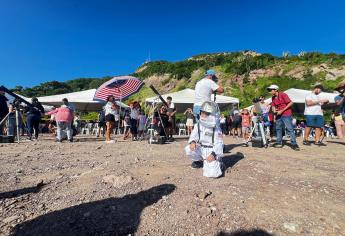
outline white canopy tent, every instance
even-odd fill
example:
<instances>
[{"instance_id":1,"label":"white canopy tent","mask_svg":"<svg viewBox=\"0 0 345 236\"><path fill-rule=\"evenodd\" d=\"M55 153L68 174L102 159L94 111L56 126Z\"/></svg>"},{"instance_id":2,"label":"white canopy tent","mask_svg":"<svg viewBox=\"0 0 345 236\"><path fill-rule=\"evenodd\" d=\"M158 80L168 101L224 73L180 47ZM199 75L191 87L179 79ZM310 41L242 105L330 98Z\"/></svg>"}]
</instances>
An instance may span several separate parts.
<instances>
[{"instance_id":1,"label":"white canopy tent","mask_svg":"<svg viewBox=\"0 0 345 236\"><path fill-rule=\"evenodd\" d=\"M180 112L184 112L187 108L192 108L195 100L195 91L192 89L185 89L177 92L161 95L166 100L168 96L172 97L172 101L175 105L176 109ZM233 105L234 105L238 106L239 102L239 99L237 98L220 95L216 95L216 102L219 106L221 110L228 106ZM145 102L148 104L157 103L161 102L157 96L155 97L151 97L146 99ZM212 100L214 99L214 95L212 95Z\"/></svg>"},{"instance_id":2,"label":"white canopy tent","mask_svg":"<svg viewBox=\"0 0 345 236\"><path fill-rule=\"evenodd\" d=\"M93 100L96 90L97 89L89 89L91 90L86 90L77 92L55 95L39 97L38 96L38 100L43 104L54 106L59 106L62 104L62 100L63 98L67 98L68 100L77 111L83 112L100 111L105 104L104 102L100 101L95 101ZM122 103L118 102L116 103L121 106L123 108L128 108L127 104Z\"/></svg>"},{"instance_id":3,"label":"white canopy tent","mask_svg":"<svg viewBox=\"0 0 345 236\"><path fill-rule=\"evenodd\" d=\"M294 104L293 108L295 112L299 114L303 114L304 113L305 105L305 99L307 95L311 93L311 90L305 90L292 88L285 91L283 92L287 94ZM324 99L328 99L329 100L329 104L323 106L324 109L330 109L335 107L336 106L334 98L339 94L322 92L321 94L320 92L320 97ZM271 98L265 99L266 104L267 103L271 103ZM246 109L250 109L254 106L251 106Z\"/></svg>"}]
</instances>

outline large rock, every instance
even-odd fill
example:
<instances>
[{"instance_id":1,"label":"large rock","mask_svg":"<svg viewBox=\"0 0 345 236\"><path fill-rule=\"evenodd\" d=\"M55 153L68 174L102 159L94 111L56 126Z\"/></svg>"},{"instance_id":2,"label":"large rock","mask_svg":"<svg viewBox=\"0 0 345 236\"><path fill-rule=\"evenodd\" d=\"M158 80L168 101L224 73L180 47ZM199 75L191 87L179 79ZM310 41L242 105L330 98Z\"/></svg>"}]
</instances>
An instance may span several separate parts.
<instances>
[{"instance_id":1,"label":"large rock","mask_svg":"<svg viewBox=\"0 0 345 236\"><path fill-rule=\"evenodd\" d=\"M119 188L128 184L133 181L133 177L129 176L122 176L108 175L103 177L102 181L107 184L111 184L114 187Z\"/></svg>"}]
</instances>

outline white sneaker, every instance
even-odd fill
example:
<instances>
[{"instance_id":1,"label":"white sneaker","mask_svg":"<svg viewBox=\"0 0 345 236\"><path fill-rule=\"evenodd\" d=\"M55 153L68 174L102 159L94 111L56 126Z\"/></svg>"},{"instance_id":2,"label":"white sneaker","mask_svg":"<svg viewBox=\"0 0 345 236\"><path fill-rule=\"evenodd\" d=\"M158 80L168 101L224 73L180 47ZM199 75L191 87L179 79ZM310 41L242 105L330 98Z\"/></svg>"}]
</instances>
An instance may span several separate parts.
<instances>
[{"instance_id":1,"label":"white sneaker","mask_svg":"<svg viewBox=\"0 0 345 236\"><path fill-rule=\"evenodd\" d=\"M115 140L112 140L108 141L104 141L108 144L109 143L115 143Z\"/></svg>"}]
</instances>

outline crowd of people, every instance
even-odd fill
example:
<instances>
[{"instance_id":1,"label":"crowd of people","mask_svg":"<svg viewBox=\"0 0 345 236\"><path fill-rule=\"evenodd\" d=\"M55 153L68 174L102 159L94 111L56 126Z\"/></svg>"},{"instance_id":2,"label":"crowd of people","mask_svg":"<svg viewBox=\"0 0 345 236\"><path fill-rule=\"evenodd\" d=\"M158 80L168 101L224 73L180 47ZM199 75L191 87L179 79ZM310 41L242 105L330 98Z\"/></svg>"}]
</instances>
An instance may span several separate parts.
<instances>
[{"instance_id":1,"label":"crowd of people","mask_svg":"<svg viewBox=\"0 0 345 236\"><path fill-rule=\"evenodd\" d=\"M97 134L105 133L106 143L114 143L115 139L111 134L123 134L123 140L131 139L133 141L140 141L145 139L146 132L149 127L153 125L161 125L163 134L169 139L172 140L174 134L176 129L176 110L171 97L167 97L167 105L161 105L156 113L160 113L157 117L152 114L145 114L145 112L138 101L129 102L129 109L120 109L120 107L113 96L109 96L106 104L103 109L99 112L97 124L100 130ZM155 114L155 111L151 112Z\"/></svg>"},{"instance_id":2,"label":"crowd of people","mask_svg":"<svg viewBox=\"0 0 345 236\"><path fill-rule=\"evenodd\" d=\"M46 113L42 105L37 98L31 98L31 105L21 107L20 101L15 100L8 104L4 91L0 91L0 135L16 135L18 128L21 135L27 134L29 140L39 139L39 132L48 131L55 136L57 142L68 141L73 143L73 136L81 132L88 126L93 129L97 129L97 136L104 135L106 143L115 143L115 134L122 134L124 140L129 139L133 141L143 140L151 132L158 132L158 136L165 136L167 140L173 141L173 136L181 126L186 128L186 133L189 137L188 145L185 149L186 153L191 159L193 168L204 168L204 176L211 177L217 177L221 175L223 166L222 161L224 143L222 138L227 135L242 139L246 144L254 137L263 135L273 142L273 147L280 148L284 145L283 136L290 138L290 147L298 152L300 148L296 140L297 135L303 137L302 145L309 145L326 146L322 141L325 136L343 139L345 135L345 107L344 90L335 99L336 107L333 111L330 122L325 122L324 112L322 106L331 102L322 96L323 87L316 84L305 99L304 119L300 120L295 118L292 109L293 103L290 97L279 89L278 85L271 85L266 89L271 96L271 101L267 103L264 96L253 100L253 106L240 110L236 107L230 111L228 115L221 114L217 104L211 100L211 95L224 92L214 70L208 70L204 78L197 82L195 89L195 102L193 108L189 108L183 113L186 119L176 121L176 115L177 111L171 97L167 97L167 102L163 104L146 114L138 101L130 102L128 108L121 109L120 105L112 95L108 96L106 103L99 113L97 121L86 123L81 120L80 116L66 97L61 101L61 105ZM42 120L43 116L51 116L44 123L42 127Z\"/></svg>"}]
</instances>

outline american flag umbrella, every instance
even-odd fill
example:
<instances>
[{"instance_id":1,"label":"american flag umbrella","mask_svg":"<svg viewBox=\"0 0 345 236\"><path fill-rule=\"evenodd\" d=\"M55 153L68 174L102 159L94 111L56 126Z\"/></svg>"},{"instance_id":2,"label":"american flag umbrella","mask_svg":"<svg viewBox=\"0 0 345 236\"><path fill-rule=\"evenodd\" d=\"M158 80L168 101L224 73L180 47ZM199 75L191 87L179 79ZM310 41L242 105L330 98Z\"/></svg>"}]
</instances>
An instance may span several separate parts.
<instances>
[{"instance_id":1,"label":"american flag umbrella","mask_svg":"<svg viewBox=\"0 0 345 236\"><path fill-rule=\"evenodd\" d=\"M119 77L115 77L101 85L96 91L95 93L94 100L98 100L105 101L107 100L108 96L112 95L116 99L121 100L125 99L134 94L138 92L144 84L143 81L138 78L130 76L117 76Z\"/></svg>"}]
</instances>

